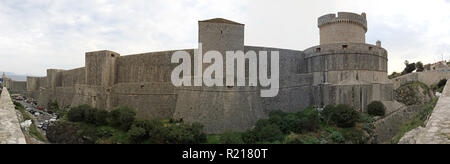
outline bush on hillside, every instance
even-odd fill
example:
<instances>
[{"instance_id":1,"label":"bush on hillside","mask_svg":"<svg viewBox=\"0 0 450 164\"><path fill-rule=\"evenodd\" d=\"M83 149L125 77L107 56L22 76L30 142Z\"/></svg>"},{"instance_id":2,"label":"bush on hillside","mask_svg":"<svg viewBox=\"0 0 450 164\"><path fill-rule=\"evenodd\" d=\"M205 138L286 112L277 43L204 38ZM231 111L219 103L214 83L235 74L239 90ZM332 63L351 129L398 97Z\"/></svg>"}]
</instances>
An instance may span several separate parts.
<instances>
[{"instance_id":1,"label":"bush on hillside","mask_svg":"<svg viewBox=\"0 0 450 164\"><path fill-rule=\"evenodd\" d=\"M320 126L320 117L319 112L311 108L310 108L303 111L297 113L297 115L300 121L299 130L300 128L300 133L312 132L317 130Z\"/></svg>"},{"instance_id":2,"label":"bush on hillside","mask_svg":"<svg viewBox=\"0 0 450 164\"><path fill-rule=\"evenodd\" d=\"M321 114L321 118L323 122L327 124L331 123L332 120L331 119L334 111L335 105L331 104L329 105L327 105L320 114Z\"/></svg>"},{"instance_id":3,"label":"bush on hillside","mask_svg":"<svg viewBox=\"0 0 450 164\"><path fill-rule=\"evenodd\" d=\"M131 142L131 143L138 144L143 142L146 138L147 134L146 135L146 130L140 127L132 126L130 130L127 133Z\"/></svg>"},{"instance_id":4,"label":"bush on hillside","mask_svg":"<svg viewBox=\"0 0 450 164\"><path fill-rule=\"evenodd\" d=\"M345 128L354 127L360 116L359 112L358 112L349 106L348 105L340 104L335 107L332 114L331 119L338 127Z\"/></svg>"},{"instance_id":5,"label":"bush on hillside","mask_svg":"<svg viewBox=\"0 0 450 164\"><path fill-rule=\"evenodd\" d=\"M378 101L375 101L371 103L368 106L368 114L375 116L384 116L386 112L386 108L384 104L382 102Z\"/></svg>"},{"instance_id":6,"label":"bush on hillside","mask_svg":"<svg viewBox=\"0 0 450 164\"><path fill-rule=\"evenodd\" d=\"M88 105L82 105L75 107L71 108L71 111L70 109L67 115L69 120L70 121L75 122L79 122L84 121L85 117L85 111L86 109L90 109L92 108Z\"/></svg>"},{"instance_id":7,"label":"bush on hillside","mask_svg":"<svg viewBox=\"0 0 450 164\"><path fill-rule=\"evenodd\" d=\"M196 123L195 123L191 125L185 124L181 124L176 126L172 126L168 127L168 130L166 138L166 143L169 144L198 144L206 142L206 134L202 133L203 125Z\"/></svg>"},{"instance_id":8,"label":"bush on hillside","mask_svg":"<svg viewBox=\"0 0 450 164\"><path fill-rule=\"evenodd\" d=\"M220 143L225 144L243 144L244 142L240 134L236 132L230 131L225 131L220 137Z\"/></svg>"},{"instance_id":9,"label":"bush on hillside","mask_svg":"<svg viewBox=\"0 0 450 164\"><path fill-rule=\"evenodd\" d=\"M132 108L125 106L121 106L123 107L119 107L110 112L110 116L111 124L113 127L119 128L125 131L128 131L131 127L135 120L136 114L136 113Z\"/></svg>"}]
</instances>

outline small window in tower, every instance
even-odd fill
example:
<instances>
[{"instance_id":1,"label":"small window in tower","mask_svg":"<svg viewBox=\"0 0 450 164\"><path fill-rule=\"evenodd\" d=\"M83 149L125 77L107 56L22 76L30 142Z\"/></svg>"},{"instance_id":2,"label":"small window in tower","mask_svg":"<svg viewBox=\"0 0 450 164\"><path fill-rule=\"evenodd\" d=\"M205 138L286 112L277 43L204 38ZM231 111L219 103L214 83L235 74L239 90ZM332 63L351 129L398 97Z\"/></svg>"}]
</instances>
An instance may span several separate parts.
<instances>
[{"instance_id":1,"label":"small window in tower","mask_svg":"<svg viewBox=\"0 0 450 164\"><path fill-rule=\"evenodd\" d=\"M316 48L316 52L321 52L321 48Z\"/></svg>"},{"instance_id":2,"label":"small window in tower","mask_svg":"<svg viewBox=\"0 0 450 164\"><path fill-rule=\"evenodd\" d=\"M369 50L372 50L373 48L374 47L369 47Z\"/></svg>"},{"instance_id":3,"label":"small window in tower","mask_svg":"<svg viewBox=\"0 0 450 164\"><path fill-rule=\"evenodd\" d=\"M348 45L342 45L343 50L344 49L347 49L348 47Z\"/></svg>"},{"instance_id":4,"label":"small window in tower","mask_svg":"<svg viewBox=\"0 0 450 164\"><path fill-rule=\"evenodd\" d=\"M113 54L111 54L111 57L115 57L115 55Z\"/></svg>"}]
</instances>

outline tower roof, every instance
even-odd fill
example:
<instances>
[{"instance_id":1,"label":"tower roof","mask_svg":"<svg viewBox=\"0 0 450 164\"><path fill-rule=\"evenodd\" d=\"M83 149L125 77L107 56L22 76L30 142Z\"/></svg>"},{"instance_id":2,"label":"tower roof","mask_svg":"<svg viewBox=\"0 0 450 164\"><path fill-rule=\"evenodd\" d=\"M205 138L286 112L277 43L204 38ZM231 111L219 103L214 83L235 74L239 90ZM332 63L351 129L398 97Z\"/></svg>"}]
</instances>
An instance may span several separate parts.
<instances>
[{"instance_id":1,"label":"tower roof","mask_svg":"<svg viewBox=\"0 0 450 164\"><path fill-rule=\"evenodd\" d=\"M240 23L239 23L229 20L221 18L213 18L215 19L211 19L200 21L199 22L215 23L221 23L230 24L241 25L245 25Z\"/></svg>"}]
</instances>

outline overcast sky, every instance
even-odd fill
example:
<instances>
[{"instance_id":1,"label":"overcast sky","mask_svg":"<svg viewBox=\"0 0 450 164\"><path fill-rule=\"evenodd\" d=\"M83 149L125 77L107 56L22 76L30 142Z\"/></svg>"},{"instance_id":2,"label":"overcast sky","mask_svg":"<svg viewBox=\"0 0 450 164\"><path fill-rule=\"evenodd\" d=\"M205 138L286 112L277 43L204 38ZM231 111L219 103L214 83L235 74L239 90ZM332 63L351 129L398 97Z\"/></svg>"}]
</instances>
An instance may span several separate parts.
<instances>
[{"instance_id":1,"label":"overcast sky","mask_svg":"<svg viewBox=\"0 0 450 164\"><path fill-rule=\"evenodd\" d=\"M123 55L155 51L176 49L193 48L197 46L198 20L220 17L246 24L245 35L245 45L265 46L301 50L317 45L319 41L319 32L317 26L317 18L322 15L344 11L359 13L366 12L368 20L369 28L367 35L367 42L374 45L377 40L381 40L383 45L389 52L389 72L402 70L404 59L412 62L421 61L425 63L441 60L443 54L446 60L450 60L450 0L313 0L309 1L291 0L170 0L136 0L130 1L113 0L0 0L0 71L5 71L37 76L45 76L48 68L71 69L84 66L84 52L108 49L119 53Z\"/></svg>"}]
</instances>

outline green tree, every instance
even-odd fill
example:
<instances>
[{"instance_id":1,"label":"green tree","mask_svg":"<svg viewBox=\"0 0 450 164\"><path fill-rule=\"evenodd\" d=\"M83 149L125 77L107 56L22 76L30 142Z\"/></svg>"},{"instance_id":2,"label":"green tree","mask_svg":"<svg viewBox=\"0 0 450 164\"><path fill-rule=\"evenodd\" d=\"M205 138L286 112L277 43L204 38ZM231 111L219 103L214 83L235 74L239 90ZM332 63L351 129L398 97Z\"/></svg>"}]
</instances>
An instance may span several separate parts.
<instances>
[{"instance_id":1,"label":"green tree","mask_svg":"<svg viewBox=\"0 0 450 164\"><path fill-rule=\"evenodd\" d=\"M110 112L110 117L111 125L114 127L119 128L125 131L128 131L133 123L134 123L136 115L136 112L132 108L125 106L121 106L123 107L119 107L114 110Z\"/></svg>"},{"instance_id":2,"label":"green tree","mask_svg":"<svg viewBox=\"0 0 450 164\"><path fill-rule=\"evenodd\" d=\"M256 135L258 139L259 142L272 142L281 140L283 138L283 134L279 127L277 125L269 124L262 128L257 131L256 130Z\"/></svg>"},{"instance_id":3,"label":"green tree","mask_svg":"<svg viewBox=\"0 0 450 164\"><path fill-rule=\"evenodd\" d=\"M333 122L339 127L344 128L354 127L360 116L359 112L358 112L349 106L348 105L340 104L335 107L334 110L332 117Z\"/></svg>"},{"instance_id":4,"label":"green tree","mask_svg":"<svg viewBox=\"0 0 450 164\"><path fill-rule=\"evenodd\" d=\"M419 62L416 63L416 72L423 72L425 68L424 67L423 63L419 61Z\"/></svg>"},{"instance_id":5,"label":"green tree","mask_svg":"<svg viewBox=\"0 0 450 164\"><path fill-rule=\"evenodd\" d=\"M132 143L137 144L141 143L148 138L145 138L148 136L145 129L144 129L140 127L132 126L130 130L127 133Z\"/></svg>"},{"instance_id":6,"label":"green tree","mask_svg":"<svg viewBox=\"0 0 450 164\"><path fill-rule=\"evenodd\" d=\"M107 123L107 119L109 112L105 110L96 110L95 115L94 113L95 120L94 124L98 126L106 125Z\"/></svg>"},{"instance_id":7,"label":"green tree","mask_svg":"<svg viewBox=\"0 0 450 164\"><path fill-rule=\"evenodd\" d=\"M408 74L411 73L416 70L416 63L410 63L406 60L404 64L405 64L405 68L403 72L402 71L402 75Z\"/></svg>"},{"instance_id":8,"label":"green tree","mask_svg":"<svg viewBox=\"0 0 450 164\"><path fill-rule=\"evenodd\" d=\"M86 109L90 109L91 108L90 106L85 104L86 105L82 105L75 107L71 108L69 111L67 117L68 115L68 120L73 122L77 122L84 121L85 117L84 114L85 116L85 111Z\"/></svg>"}]
</instances>

